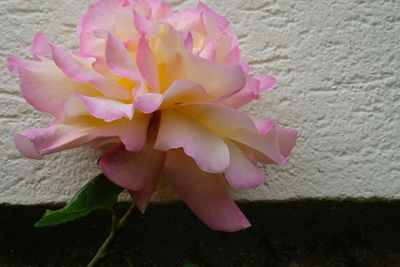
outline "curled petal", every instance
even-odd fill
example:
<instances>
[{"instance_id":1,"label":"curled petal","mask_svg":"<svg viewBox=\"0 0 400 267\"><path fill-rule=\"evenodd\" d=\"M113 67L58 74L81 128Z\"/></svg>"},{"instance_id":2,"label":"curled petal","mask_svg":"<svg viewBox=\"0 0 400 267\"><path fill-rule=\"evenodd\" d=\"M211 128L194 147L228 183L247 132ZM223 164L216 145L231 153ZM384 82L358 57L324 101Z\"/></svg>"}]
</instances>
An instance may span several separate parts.
<instances>
[{"instance_id":1,"label":"curled petal","mask_svg":"<svg viewBox=\"0 0 400 267\"><path fill-rule=\"evenodd\" d=\"M155 54L160 63L160 78L163 91L170 86L172 82L178 79L190 80L201 84L210 96L214 99L218 99L225 96L233 94L242 89L245 84L246 80L242 67L240 65L226 64L217 64L200 57L188 53L184 46L183 36L166 24L161 24L159 36L153 45Z\"/></svg>"},{"instance_id":2,"label":"curled petal","mask_svg":"<svg viewBox=\"0 0 400 267\"><path fill-rule=\"evenodd\" d=\"M194 31L206 36L207 32L206 26L204 23L202 13L191 9L183 9L176 12L170 17L169 17L167 21L178 31L184 32L187 31Z\"/></svg>"},{"instance_id":3,"label":"curled petal","mask_svg":"<svg viewBox=\"0 0 400 267\"><path fill-rule=\"evenodd\" d=\"M43 33L39 32L40 33L37 33L33 39L32 44L30 51L29 51L31 55L35 56L36 58L40 60L44 60L44 58L51 55L51 51L49 46L50 44L49 40L45 37Z\"/></svg>"},{"instance_id":4,"label":"curled petal","mask_svg":"<svg viewBox=\"0 0 400 267\"><path fill-rule=\"evenodd\" d=\"M258 74L260 75L256 75L252 78L259 80L260 82L258 90L258 92L261 92L269 89L274 86L275 82L276 84L276 79L273 77L268 75L262 74Z\"/></svg>"},{"instance_id":5,"label":"curled petal","mask_svg":"<svg viewBox=\"0 0 400 267\"><path fill-rule=\"evenodd\" d=\"M216 41L217 40L213 39L202 49L199 55L201 57L213 62L215 61L217 52L216 49Z\"/></svg>"},{"instance_id":6,"label":"curled petal","mask_svg":"<svg viewBox=\"0 0 400 267\"><path fill-rule=\"evenodd\" d=\"M296 143L298 134L297 130L284 129L284 128L278 125L273 121L269 120L264 120L257 118L252 118L256 126L260 133L265 134L269 133L267 132L273 127L270 125L274 125L278 143L280 147L281 152L284 157L288 157Z\"/></svg>"},{"instance_id":7,"label":"curled petal","mask_svg":"<svg viewBox=\"0 0 400 267\"><path fill-rule=\"evenodd\" d=\"M237 109L246 104L259 97L258 90L258 89L260 85L260 81L251 77L247 77L247 81L245 87L241 90L235 94L223 100L222 99L222 103L226 105Z\"/></svg>"},{"instance_id":8,"label":"curled petal","mask_svg":"<svg viewBox=\"0 0 400 267\"><path fill-rule=\"evenodd\" d=\"M237 37L228 29L225 29L220 27L218 32L214 36L205 46L201 51L199 55L200 56L217 63L234 64L240 64L240 55Z\"/></svg>"},{"instance_id":9,"label":"curled petal","mask_svg":"<svg viewBox=\"0 0 400 267\"><path fill-rule=\"evenodd\" d=\"M193 50L193 34L192 36L191 32L187 32L185 33L184 42L184 46L187 51L191 53Z\"/></svg>"},{"instance_id":10,"label":"curled petal","mask_svg":"<svg viewBox=\"0 0 400 267\"><path fill-rule=\"evenodd\" d=\"M201 2L198 2L198 4L196 10L197 12L201 12L205 26L207 31L207 35L205 36L209 36L209 40L210 39L220 31L224 29L228 29L229 24L230 24L229 20L218 14Z\"/></svg>"},{"instance_id":11,"label":"curled petal","mask_svg":"<svg viewBox=\"0 0 400 267\"><path fill-rule=\"evenodd\" d=\"M149 119L148 116L138 116L132 121L123 119L110 123L105 123L104 121L93 119L86 117L75 117L64 120L60 123L55 124L47 128L30 129L18 132L14 136L14 141L18 150L27 157L36 159L40 158L44 155L89 144L99 138L112 137L118 137L129 151L136 151L141 150L144 146L146 139L147 128Z\"/></svg>"},{"instance_id":12,"label":"curled petal","mask_svg":"<svg viewBox=\"0 0 400 267\"><path fill-rule=\"evenodd\" d=\"M138 43L136 61L139 69L142 75L147 82L152 88L152 91L156 93L160 91L160 82L158 72L157 63L152 51L148 44L144 35L143 34Z\"/></svg>"},{"instance_id":13,"label":"curled petal","mask_svg":"<svg viewBox=\"0 0 400 267\"><path fill-rule=\"evenodd\" d=\"M283 155L281 154L275 132L275 125L272 125L265 134L260 134L251 118L244 113L235 109L216 104L208 103L192 104L182 105L177 108L203 125L208 129L216 133L223 138L233 140L248 146L262 153L278 164L283 163L284 159Z\"/></svg>"},{"instance_id":14,"label":"curled petal","mask_svg":"<svg viewBox=\"0 0 400 267\"><path fill-rule=\"evenodd\" d=\"M148 114L148 113L152 113L158 109L163 101L164 96L160 94L156 93L148 93L136 97L135 100L134 104L136 108L140 110L142 112Z\"/></svg>"},{"instance_id":15,"label":"curled petal","mask_svg":"<svg viewBox=\"0 0 400 267\"><path fill-rule=\"evenodd\" d=\"M189 80L192 80L202 85L206 90L208 94L216 99L235 93L242 89L245 84L245 77L242 69L239 65L223 64L219 64L211 63L203 58L190 55L189 57L190 59L186 62L189 76ZM222 76L225 79L221 79Z\"/></svg>"},{"instance_id":16,"label":"curled petal","mask_svg":"<svg viewBox=\"0 0 400 267\"><path fill-rule=\"evenodd\" d=\"M209 100L207 93L203 87L198 83L192 81L186 80L176 80L164 93L164 100L160 108L164 108L169 107L173 105L178 105L183 103L200 102Z\"/></svg>"},{"instance_id":17,"label":"curled petal","mask_svg":"<svg viewBox=\"0 0 400 267\"><path fill-rule=\"evenodd\" d=\"M222 101L224 104L230 106L234 108L239 108L255 99L257 99L260 97L260 93L270 88L275 84L276 80L275 78L267 75L257 75L253 77L247 77L247 82L244 88L237 93L230 97Z\"/></svg>"},{"instance_id":18,"label":"curled petal","mask_svg":"<svg viewBox=\"0 0 400 267\"><path fill-rule=\"evenodd\" d=\"M166 151L177 148L182 148L186 154L194 158L198 166L204 171L212 173L222 173L227 167L229 163L229 151L227 146L221 138L212 132L205 128L189 117L172 109L162 110L160 125L158 135L156 140L155 149Z\"/></svg>"},{"instance_id":19,"label":"curled petal","mask_svg":"<svg viewBox=\"0 0 400 267\"><path fill-rule=\"evenodd\" d=\"M248 157L234 142L226 141L229 149L230 157L230 162L228 167L224 173L225 177L231 186L235 188L242 189L248 189L256 187L266 182L267 181L267 177L259 171L255 165Z\"/></svg>"},{"instance_id":20,"label":"curled petal","mask_svg":"<svg viewBox=\"0 0 400 267\"><path fill-rule=\"evenodd\" d=\"M148 2L151 8L151 12L150 17L153 21L164 21L172 14L171 7L169 4L161 0L148 0Z\"/></svg>"},{"instance_id":21,"label":"curled petal","mask_svg":"<svg viewBox=\"0 0 400 267\"><path fill-rule=\"evenodd\" d=\"M135 62L133 58L129 53L122 43L110 34L109 34L106 42L105 55L107 65L113 73L129 78L138 82L140 81L140 75Z\"/></svg>"},{"instance_id":22,"label":"curled petal","mask_svg":"<svg viewBox=\"0 0 400 267\"><path fill-rule=\"evenodd\" d=\"M116 184L131 191L138 192L134 195L141 196L137 199L137 203L143 213L151 196L154 191L164 163L165 152L154 150L148 145L144 150L137 152L130 152L126 150L124 146L118 146L107 151L99 160L98 165L108 178Z\"/></svg>"},{"instance_id":23,"label":"curled petal","mask_svg":"<svg viewBox=\"0 0 400 267\"><path fill-rule=\"evenodd\" d=\"M134 103L135 107L144 113L151 113L159 109L164 109L170 107L174 105L178 105L184 103L188 103L200 101L204 101L208 99L207 93L205 91L202 86L197 83L191 81L183 80L176 80L163 94L149 93L137 96Z\"/></svg>"},{"instance_id":24,"label":"curled petal","mask_svg":"<svg viewBox=\"0 0 400 267\"><path fill-rule=\"evenodd\" d=\"M127 104L120 102L120 101L102 97L90 97L82 95L77 94L73 94L67 101L64 106L66 116L69 117L84 115L88 113L93 116L106 122L110 122L124 117L131 120L133 116L134 110L133 104Z\"/></svg>"},{"instance_id":25,"label":"curled petal","mask_svg":"<svg viewBox=\"0 0 400 267\"><path fill-rule=\"evenodd\" d=\"M53 62L49 61L42 62L27 60L16 57L8 57L7 60L9 70L13 73L19 74L21 91L25 99L38 110L47 113L52 114L57 119L64 117L64 112L62 108L64 104L71 94L76 93L91 96L99 96L100 94L91 86L73 81L66 76Z\"/></svg>"},{"instance_id":26,"label":"curled petal","mask_svg":"<svg viewBox=\"0 0 400 267\"><path fill-rule=\"evenodd\" d=\"M147 34L151 32L152 24L151 22L143 17L134 10L133 9L133 13L134 23L135 27L140 34Z\"/></svg>"},{"instance_id":27,"label":"curled petal","mask_svg":"<svg viewBox=\"0 0 400 267\"><path fill-rule=\"evenodd\" d=\"M89 6L88 10L84 15L78 25L78 32L80 43L80 52L82 56L101 58L104 56L104 52L107 35L110 33L120 41L125 42L132 38L137 32L133 24L132 9L128 7L123 7L124 1L120 0L99 0Z\"/></svg>"},{"instance_id":28,"label":"curled petal","mask_svg":"<svg viewBox=\"0 0 400 267\"><path fill-rule=\"evenodd\" d=\"M126 6L130 8L134 8L136 12L137 12L142 16L147 18L150 14L150 11L151 7L148 1L149 0L126 0L124 1L128 2Z\"/></svg>"},{"instance_id":29,"label":"curled petal","mask_svg":"<svg viewBox=\"0 0 400 267\"><path fill-rule=\"evenodd\" d=\"M78 25L78 33L80 42L81 54L84 56L92 56L96 57L103 56L105 42L105 38L98 38L95 33L100 30L107 32L112 32L112 28L114 23L114 18L118 10L121 6L122 2L118 0L99 0L99 1L92 3L89 7L87 11L82 17Z\"/></svg>"},{"instance_id":30,"label":"curled petal","mask_svg":"<svg viewBox=\"0 0 400 267\"><path fill-rule=\"evenodd\" d=\"M56 64L64 73L68 77L77 82L88 82L90 83L106 96L119 99L132 99L132 93L127 89L121 85L107 77L100 74L90 69L86 66L79 62L77 58L61 49L54 46L51 46L53 57Z\"/></svg>"},{"instance_id":31,"label":"curled petal","mask_svg":"<svg viewBox=\"0 0 400 267\"><path fill-rule=\"evenodd\" d=\"M224 178L220 175L207 173L200 170L194 161L188 157L180 150L170 150L167 154L164 170L165 176L170 182L181 198L199 219L203 221L207 226L214 230L232 232L247 228L250 224L244 215L237 206L230 196Z\"/></svg>"}]
</instances>

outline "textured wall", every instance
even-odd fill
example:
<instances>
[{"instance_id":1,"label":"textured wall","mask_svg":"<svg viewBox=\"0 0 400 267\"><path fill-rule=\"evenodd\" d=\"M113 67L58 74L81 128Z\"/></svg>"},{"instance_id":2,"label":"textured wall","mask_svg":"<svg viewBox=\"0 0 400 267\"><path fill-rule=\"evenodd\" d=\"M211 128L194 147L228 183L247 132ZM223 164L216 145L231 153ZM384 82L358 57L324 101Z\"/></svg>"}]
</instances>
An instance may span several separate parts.
<instances>
[{"instance_id":1,"label":"textured wall","mask_svg":"<svg viewBox=\"0 0 400 267\"><path fill-rule=\"evenodd\" d=\"M400 90L400 1L326 0L313 1L271 0L203 0L211 7L230 19L242 45L242 56L254 66L257 72L266 72L278 78L278 84L258 101L247 107L248 112L279 121L282 125L300 130L300 139L288 163L278 167L264 167L270 178L270 183L252 191L235 193L238 199L347 198L378 198L400 199ZM0 156L0 203L19 203L28 204L66 201L87 179L98 172L95 162L98 155L94 150L87 148L73 150L46 157L41 162L22 158L13 145L11 138L12 132L35 126L44 126L48 120L46 116L35 111L25 103L19 93L17 78L9 76L4 63L5 55L26 56L33 34L42 30L55 44L73 50L76 44L75 24L91 0L0 0L0 56L3 62L0 66L1 79L0 94L0 141L2 152ZM195 6L195 1L176 0L171 2L177 7Z\"/></svg>"}]
</instances>

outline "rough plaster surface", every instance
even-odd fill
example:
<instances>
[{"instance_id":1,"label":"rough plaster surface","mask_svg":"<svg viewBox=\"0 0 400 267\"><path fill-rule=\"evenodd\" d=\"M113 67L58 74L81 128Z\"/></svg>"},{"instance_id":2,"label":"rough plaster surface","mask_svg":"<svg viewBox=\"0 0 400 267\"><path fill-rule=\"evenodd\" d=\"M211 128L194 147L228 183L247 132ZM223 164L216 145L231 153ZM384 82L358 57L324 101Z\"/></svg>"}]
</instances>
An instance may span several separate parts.
<instances>
[{"instance_id":1,"label":"rough plaster surface","mask_svg":"<svg viewBox=\"0 0 400 267\"><path fill-rule=\"evenodd\" d=\"M265 72L278 78L278 84L271 90L263 94L262 98L246 108L248 112L276 120L283 125L300 130L300 139L288 163L283 166L269 166L263 167L270 178L269 184L248 192L235 192L236 199L263 200L274 200L308 198L373 198L400 199L400 43L400 1L326 0L313 1L271 0L204 0L204 2L231 20L240 40L243 58L248 61L256 68L256 72ZM12 132L26 128L44 126L48 120L46 116L35 111L25 103L19 93L17 79L8 74L4 62L7 55L27 56L31 39L37 31L43 31L54 43L67 49L76 48L75 25L91 0L0 0L0 57L3 62L0 66L0 142L2 152L0 156L0 203L25 204L47 203L67 201L88 178L98 173L96 165L97 152L89 148L76 149L45 157L42 161L23 159L11 141ZM175 0L171 2L178 8L194 6L196 1Z\"/></svg>"}]
</instances>

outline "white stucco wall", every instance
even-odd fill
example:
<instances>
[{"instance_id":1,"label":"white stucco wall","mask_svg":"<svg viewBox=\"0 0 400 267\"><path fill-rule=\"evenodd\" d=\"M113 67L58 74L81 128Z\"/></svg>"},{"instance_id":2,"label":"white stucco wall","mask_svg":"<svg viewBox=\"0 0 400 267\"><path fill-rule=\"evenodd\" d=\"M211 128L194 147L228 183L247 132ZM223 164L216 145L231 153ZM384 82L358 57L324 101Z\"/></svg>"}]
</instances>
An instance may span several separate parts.
<instances>
[{"instance_id":1,"label":"white stucco wall","mask_svg":"<svg viewBox=\"0 0 400 267\"><path fill-rule=\"evenodd\" d=\"M278 78L278 84L246 109L251 113L258 114L300 131L300 139L288 163L283 166L268 166L264 168L270 178L269 184L251 191L234 193L237 199L267 200L309 198L375 198L400 199L400 2L396 0L352 0L302 0L203 0L211 7L230 19L240 40L243 58L256 68L256 72L267 73ZM9 75L4 62L7 55L27 56L31 39L37 31L43 31L55 44L68 49L76 48L75 25L91 0L0 0L0 55L2 62L0 66L0 142L1 146L0 163L0 203L25 204L46 203L67 201L86 180L99 172L95 164L98 153L90 148L76 149L45 157L42 161L24 159L14 147L11 138L13 132L27 128L44 126L49 119L27 105L19 93L17 78ZM176 8L194 6L196 1L174 0Z\"/></svg>"}]
</instances>

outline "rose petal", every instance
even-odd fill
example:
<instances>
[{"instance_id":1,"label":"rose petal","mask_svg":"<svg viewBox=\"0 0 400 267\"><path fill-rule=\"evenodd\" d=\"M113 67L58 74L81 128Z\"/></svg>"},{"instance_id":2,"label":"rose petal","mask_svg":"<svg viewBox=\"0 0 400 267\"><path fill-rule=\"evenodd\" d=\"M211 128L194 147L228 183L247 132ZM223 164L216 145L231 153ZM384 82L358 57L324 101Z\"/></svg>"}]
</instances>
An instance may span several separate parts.
<instances>
[{"instance_id":1,"label":"rose petal","mask_svg":"<svg viewBox=\"0 0 400 267\"><path fill-rule=\"evenodd\" d=\"M230 155L230 162L228 167L224 173L225 177L231 186L240 189L248 189L256 187L266 182L267 177L260 172L254 164L237 145L229 141L225 141L228 146Z\"/></svg>"},{"instance_id":2,"label":"rose petal","mask_svg":"<svg viewBox=\"0 0 400 267\"><path fill-rule=\"evenodd\" d=\"M184 32L187 31L194 31L199 33L203 35L207 35L207 30L205 25L203 19L202 13L198 11L190 9L183 9L176 12L170 16L167 20L167 22L171 24L176 31Z\"/></svg>"},{"instance_id":3,"label":"rose petal","mask_svg":"<svg viewBox=\"0 0 400 267\"><path fill-rule=\"evenodd\" d=\"M99 119L101 119L107 122L110 122L124 117L131 120L133 116L134 110L133 104L127 104L120 102L120 101L102 97L90 97L77 94L73 94L66 102L64 106L66 116L69 117L84 115L88 112L91 115Z\"/></svg>"},{"instance_id":4,"label":"rose petal","mask_svg":"<svg viewBox=\"0 0 400 267\"><path fill-rule=\"evenodd\" d=\"M189 103L199 101L204 101L208 99L207 94L203 88L197 83L191 81L183 80L176 80L163 94L149 93L137 96L134 103L135 107L142 112L147 114L155 111L159 109L164 109L174 105L185 103Z\"/></svg>"},{"instance_id":5,"label":"rose petal","mask_svg":"<svg viewBox=\"0 0 400 267\"><path fill-rule=\"evenodd\" d=\"M213 62L215 61L217 52L216 49L216 40L214 39L207 43L207 44L201 51L199 55L201 57Z\"/></svg>"},{"instance_id":6,"label":"rose petal","mask_svg":"<svg viewBox=\"0 0 400 267\"><path fill-rule=\"evenodd\" d=\"M90 83L106 96L119 99L132 99L132 93L127 89L121 85L103 75L99 74L92 70L90 70L88 66L84 66L81 62L78 61L76 55L75 57L61 49L50 45L54 61L59 68L63 71L66 76L77 82L88 82Z\"/></svg>"},{"instance_id":7,"label":"rose petal","mask_svg":"<svg viewBox=\"0 0 400 267\"><path fill-rule=\"evenodd\" d=\"M73 148L88 144L98 138L111 137L119 137L129 151L137 151L142 149L146 141L146 136L149 116L138 115L132 120L123 119L110 123L105 123L104 121L93 119L86 117L75 117L63 120L62 123L58 123L46 128L30 129L18 132L14 136L14 141L19 151L28 158L39 158L43 155L50 154L64 150Z\"/></svg>"},{"instance_id":8,"label":"rose petal","mask_svg":"<svg viewBox=\"0 0 400 267\"><path fill-rule=\"evenodd\" d=\"M106 61L107 65L113 73L129 78L138 82L141 81L139 72L135 62L133 58L129 53L122 43L110 34L109 33L106 44L105 53Z\"/></svg>"},{"instance_id":9,"label":"rose petal","mask_svg":"<svg viewBox=\"0 0 400 267\"><path fill-rule=\"evenodd\" d=\"M276 82L276 80L274 77L267 75L263 74L259 74L257 75L256 75L252 78L259 80L260 82L260 83L259 87L258 92L261 92L271 88L272 87L273 87Z\"/></svg>"},{"instance_id":10,"label":"rose petal","mask_svg":"<svg viewBox=\"0 0 400 267\"><path fill-rule=\"evenodd\" d=\"M296 143L297 139L298 131L285 129L282 127L276 124L274 121L270 120L264 120L259 118L253 117L251 117L260 133L265 134L272 128L272 125L274 125L278 143L280 147L280 150L283 156L288 157Z\"/></svg>"},{"instance_id":11,"label":"rose petal","mask_svg":"<svg viewBox=\"0 0 400 267\"><path fill-rule=\"evenodd\" d=\"M87 11L82 17L78 25L77 29L80 42L80 51L81 55L86 56L92 56L96 57L103 56L105 44L105 38L99 38L95 35L95 31L102 30L108 33L112 33L112 30L114 22L114 17L116 16L118 9L122 6L122 1L116 0L100 0L93 3L89 6Z\"/></svg>"},{"instance_id":12,"label":"rose petal","mask_svg":"<svg viewBox=\"0 0 400 267\"><path fill-rule=\"evenodd\" d=\"M118 146L106 152L98 161L98 165L109 179L116 184L131 191L136 191L135 195L137 196L136 203L143 213L150 198L156 187L157 181L161 173L165 157L165 152L155 150L148 146L143 150L138 152L130 152L126 150L124 146Z\"/></svg>"},{"instance_id":13,"label":"rose petal","mask_svg":"<svg viewBox=\"0 0 400 267\"><path fill-rule=\"evenodd\" d=\"M186 80L176 80L164 93L164 99L160 109L169 107L175 104L176 105L184 103L199 102L210 100L206 92L202 86L198 83L192 81Z\"/></svg>"},{"instance_id":14,"label":"rose petal","mask_svg":"<svg viewBox=\"0 0 400 267\"><path fill-rule=\"evenodd\" d=\"M222 27L226 27L230 24L229 20L222 16L218 14L203 3L200 0L197 5L197 10L206 14L207 18L207 26L210 27L218 27L218 26ZM210 25L211 20L215 25Z\"/></svg>"},{"instance_id":15,"label":"rose petal","mask_svg":"<svg viewBox=\"0 0 400 267\"><path fill-rule=\"evenodd\" d=\"M235 94L221 101L223 104L234 108L237 109L246 104L259 97L258 90L258 89L260 85L260 81L251 77L247 77L247 81L245 87L241 90Z\"/></svg>"},{"instance_id":16,"label":"rose petal","mask_svg":"<svg viewBox=\"0 0 400 267\"><path fill-rule=\"evenodd\" d=\"M164 171L166 179L168 179L181 198L199 219L203 221L207 226L214 230L232 232L247 228L251 225L232 199L229 194L226 185L222 176L203 172L199 169L194 161L188 157L180 150L170 150L167 154Z\"/></svg>"},{"instance_id":17,"label":"rose petal","mask_svg":"<svg viewBox=\"0 0 400 267\"><path fill-rule=\"evenodd\" d=\"M152 46L157 59L161 64L159 65L162 90L168 88L175 80L179 79L190 80L201 84L210 96L214 99L218 99L227 95L233 94L242 89L246 81L242 67L240 65L222 64L217 64L200 57L188 53L185 48L183 37L170 26L163 23L160 27L160 32L155 42Z\"/></svg>"},{"instance_id":18,"label":"rose petal","mask_svg":"<svg viewBox=\"0 0 400 267\"><path fill-rule=\"evenodd\" d=\"M82 56L100 58L104 57L104 53L106 40L108 33L112 34L117 40L124 42L129 40L134 35L137 33L133 24L132 8L128 7L123 7L123 0L99 0L89 6L88 11L83 16L78 26L78 32L80 43L80 52ZM137 9L142 8L137 5Z\"/></svg>"},{"instance_id":19,"label":"rose petal","mask_svg":"<svg viewBox=\"0 0 400 267\"><path fill-rule=\"evenodd\" d=\"M163 95L155 93L148 93L136 97L135 99L134 106L139 110L144 113L149 114L147 113L152 113L158 109L163 101L164 97Z\"/></svg>"},{"instance_id":20,"label":"rose petal","mask_svg":"<svg viewBox=\"0 0 400 267\"><path fill-rule=\"evenodd\" d=\"M172 14L171 10L171 6L167 3L161 0L148 0L148 2L151 8L151 13L150 18L154 21L164 21Z\"/></svg>"},{"instance_id":21,"label":"rose petal","mask_svg":"<svg viewBox=\"0 0 400 267\"><path fill-rule=\"evenodd\" d=\"M149 85L152 87L152 92L156 93L160 92L160 82L158 73L157 64L156 60L148 44L144 35L143 34L138 43L136 59L137 65L140 72Z\"/></svg>"},{"instance_id":22,"label":"rose petal","mask_svg":"<svg viewBox=\"0 0 400 267\"><path fill-rule=\"evenodd\" d=\"M198 166L204 171L212 173L222 173L227 167L229 163L229 151L223 140L212 132L202 126L192 119L185 115L172 109L162 110L161 116L161 120L155 146L155 149L166 151L176 148L183 148L186 154L194 158Z\"/></svg>"},{"instance_id":23,"label":"rose petal","mask_svg":"<svg viewBox=\"0 0 400 267\"><path fill-rule=\"evenodd\" d=\"M38 110L47 113L52 114L57 120L64 116L64 112L62 108L65 102L71 94L76 93L89 96L99 96L100 94L92 87L85 84L75 82L71 80L51 61L42 62L27 60L16 57L8 57L7 61L9 69L11 72L19 74L21 91L26 101Z\"/></svg>"},{"instance_id":24,"label":"rose petal","mask_svg":"<svg viewBox=\"0 0 400 267\"><path fill-rule=\"evenodd\" d=\"M42 32L40 32L36 34L33 39L32 44L30 51L29 51L31 55L35 56L36 58L40 60L44 60L44 58L51 55L51 51L49 46L50 44L49 40L46 38Z\"/></svg>"},{"instance_id":25,"label":"rose petal","mask_svg":"<svg viewBox=\"0 0 400 267\"><path fill-rule=\"evenodd\" d=\"M221 105L210 103L204 103L198 104L194 103L179 106L176 108L183 112L187 115L196 120L209 130L216 133L221 137L242 143L264 154L278 164L282 163L283 159L276 136L274 124L265 134L260 134L251 118L244 113L235 109Z\"/></svg>"},{"instance_id":26,"label":"rose petal","mask_svg":"<svg viewBox=\"0 0 400 267\"><path fill-rule=\"evenodd\" d=\"M141 34L147 34L151 32L152 24L151 22L143 17L135 11L133 9L133 14L134 24L137 31Z\"/></svg>"},{"instance_id":27,"label":"rose petal","mask_svg":"<svg viewBox=\"0 0 400 267\"><path fill-rule=\"evenodd\" d=\"M193 49L193 42L194 42L192 33L191 32L187 32L185 33L184 42L184 46L186 50L190 53L192 53Z\"/></svg>"}]
</instances>

